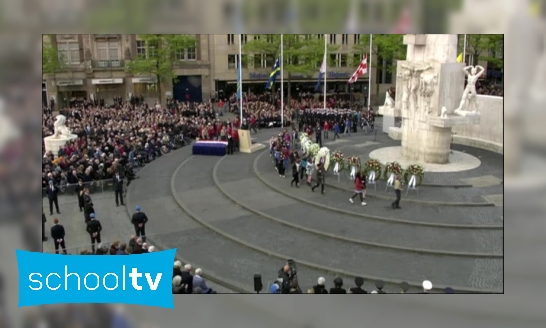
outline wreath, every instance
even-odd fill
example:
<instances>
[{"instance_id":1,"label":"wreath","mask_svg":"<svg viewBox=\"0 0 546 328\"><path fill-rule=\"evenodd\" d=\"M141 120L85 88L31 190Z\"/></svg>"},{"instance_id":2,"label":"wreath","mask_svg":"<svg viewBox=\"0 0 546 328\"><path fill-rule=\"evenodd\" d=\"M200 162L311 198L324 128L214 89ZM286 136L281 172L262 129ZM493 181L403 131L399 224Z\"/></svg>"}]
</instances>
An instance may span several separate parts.
<instances>
[{"instance_id":1,"label":"wreath","mask_svg":"<svg viewBox=\"0 0 546 328\"><path fill-rule=\"evenodd\" d=\"M309 154L310 156L315 157L318 153L320 149L320 146L318 144L314 143L309 147Z\"/></svg>"},{"instance_id":2,"label":"wreath","mask_svg":"<svg viewBox=\"0 0 546 328\"><path fill-rule=\"evenodd\" d=\"M384 180L388 180L391 172L392 174L398 175L402 174L403 170L401 166L398 162L391 162L387 163L385 168L384 171L384 175L383 173Z\"/></svg>"},{"instance_id":3,"label":"wreath","mask_svg":"<svg viewBox=\"0 0 546 328\"><path fill-rule=\"evenodd\" d=\"M331 159L331 164L334 168L337 163L338 165L338 173L342 171L343 170L345 166L345 162L344 155L342 152L338 151L336 151L333 155Z\"/></svg>"},{"instance_id":4,"label":"wreath","mask_svg":"<svg viewBox=\"0 0 546 328\"><path fill-rule=\"evenodd\" d=\"M358 169L360 169L361 165L360 158L357 156L352 156L348 158L346 163L348 167L350 167L354 166Z\"/></svg>"},{"instance_id":5,"label":"wreath","mask_svg":"<svg viewBox=\"0 0 546 328\"><path fill-rule=\"evenodd\" d=\"M367 177L369 176L371 172L375 172L375 177L374 181L376 181L380 179L381 175L381 165L379 161L375 159L369 159L365 164L363 172L363 174Z\"/></svg>"},{"instance_id":6,"label":"wreath","mask_svg":"<svg viewBox=\"0 0 546 328\"><path fill-rule=\"evenodd\" d=\"M299 136L299 141L303 143L303 140L308 139L308 134L306 133L301 133Z\"/></svg>"},{"instance_id":7,"label":"wreath","mask_svg":"<svg viewBox=\"0 0 546 328\"><path fill-rule=\"evenodd\" d=\"M416 186L420 186L421 185L423 180L424 180L424 169L422 166L415 164L409 166L407 170L404 171L404 178L405 184L409 184L409 181L413 175L416 177Z\"/></svg>"}]
</instances>

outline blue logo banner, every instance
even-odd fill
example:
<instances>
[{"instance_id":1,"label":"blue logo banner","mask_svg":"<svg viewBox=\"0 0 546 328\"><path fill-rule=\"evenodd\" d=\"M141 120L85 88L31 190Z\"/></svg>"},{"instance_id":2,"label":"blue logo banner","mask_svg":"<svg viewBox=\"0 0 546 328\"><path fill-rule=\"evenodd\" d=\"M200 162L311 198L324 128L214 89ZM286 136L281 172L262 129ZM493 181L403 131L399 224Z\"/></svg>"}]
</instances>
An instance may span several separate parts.
<instances>
[{"instance_id":1,"label":"blue logo banner","mask_svg":"<svg viewBox=\"0 0 546 328\"><path fill-rule=\"evenodd\" d=\"M19 275L19 307L63 303L118 303L167 308L174 308L172 292L172 271L176 248L165 251L127 256L103 255L67 255L47 254L16 250Z\"/></svg>"}]
</instances>

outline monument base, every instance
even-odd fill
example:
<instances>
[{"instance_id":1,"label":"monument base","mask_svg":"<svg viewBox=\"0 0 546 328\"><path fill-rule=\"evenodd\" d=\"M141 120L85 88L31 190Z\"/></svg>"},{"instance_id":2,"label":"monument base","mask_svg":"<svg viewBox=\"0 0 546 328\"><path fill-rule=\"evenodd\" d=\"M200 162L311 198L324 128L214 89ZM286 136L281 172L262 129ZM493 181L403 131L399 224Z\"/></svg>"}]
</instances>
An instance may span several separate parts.
<instances>
[{"instance_id":1,"label":"monument base","mask_svg":"<svg viewBox=\"0 0 546 328\"><path fill-rule=\"evenodd\" d=\"M58 155L59 148L63 147L70 141L76 140L79 136L72 134L71 134L67 136L62 135L58 137L50 136L43 138L44 142L45 148L46 153L51 151L54 155L56 158Z\"/></svg>"},{"instance_id":2,"label":"monument base","mask_svg":"<svg viewBox=\"0 0 546 328\"><path fill-rule=\"evenodd\" d=\"M402 129L397 127L390 127L388 131L388 135L391 139L396 140L402 140Z\"/></svg>"},{"instance_id":3,"label":"monument base","mask_svg":"<svg viewBox=\"0 0 546 328\"><path fill-rule=\"evenodd\" d=\"M464 125L479 124L481 115L477 114L473 115L462 116L456 115L447 115L446 117L436 116L427 116L427 123L431 126L442 128L450 128L459 125Z\"/></svg>"},{"instance_id":4,"label":"monument base","mask_svg":"<svg viewBox=\"0 0 546 328\"><path fill-rule=\"evenodd\" d=\"M386 106L380 106L378 112L378 114L385 116L396 117L400 117L401 115L401 110L394 107Z\"/></svg>"},{"instance_id":5,"label":"monument base","mask_svg":"<svg viewBox=\"0 0 546 328\"><path fill-rule=\"evenodd\" d=\"M243 130L239 129L238 131L239 141L239 151L242 153L253 153L257 151L261 150L265 148L265 145L256 143L257 144L252 144L252 142L249 130Z\"/></svg>"}]
</instances>

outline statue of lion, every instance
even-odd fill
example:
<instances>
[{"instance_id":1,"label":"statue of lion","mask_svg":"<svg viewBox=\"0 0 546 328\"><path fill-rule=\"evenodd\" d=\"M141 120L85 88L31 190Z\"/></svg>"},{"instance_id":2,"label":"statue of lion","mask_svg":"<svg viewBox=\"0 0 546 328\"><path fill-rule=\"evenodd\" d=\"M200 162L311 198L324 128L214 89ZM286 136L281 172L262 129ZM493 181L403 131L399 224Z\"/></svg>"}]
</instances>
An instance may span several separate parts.
<instances>
[{"instance_id":1,"label":"statue of lion","mask_svg":"<svg viewBox=\"0 0 546 328\"><path fill-rule=\"evenodd\" d=\"M54 124L54 136L55 138L59 138L61 136L69 136L71 133L70 129L65 125L66 123L66 117L63 115L56 115L56 120Z\"/></svg>"},{"instance_id":2,"label":"statue of lion","mask_svg":"<svg viewBox=\"0 0 546 328\"><path fill-rule=\"evenodd\" d=\"M330 150L326 147L321 147L316 157L315 158L315 166L317 166L321 161L324 165L324 169L327 171L330 164Z\"/></svg>"}]
</instances>

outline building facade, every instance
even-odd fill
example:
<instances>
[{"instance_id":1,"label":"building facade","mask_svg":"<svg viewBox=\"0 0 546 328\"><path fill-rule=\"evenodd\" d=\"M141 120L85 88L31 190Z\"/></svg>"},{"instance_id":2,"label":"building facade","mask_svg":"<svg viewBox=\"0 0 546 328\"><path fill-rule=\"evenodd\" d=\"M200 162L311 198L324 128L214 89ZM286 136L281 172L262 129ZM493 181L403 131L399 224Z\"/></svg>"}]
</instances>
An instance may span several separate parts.
<instances>
[{"instance_id":1,"label":"building facade","mask_svg":"<svg viewBox=\"0 0 546 328\"><path fill-rule=\"evenodd\" d=\"M181 100L206 101L219 95L225 98L233 94L236 88L239 36L234 34L212 35L196 35L196 46L176 53L173 67L175 80L160 83L155 76L134 76L126 71L126 67L129 62L146 51L146 44L136 34L60 34L51 36L45 34L43 42L52 44L64 61L63 69L53 73L43 74L43 101L54 99L57 104L64 106L73 98L104 99L107 104L112 103L114 96L126 99L131 95L142 96L152 103L158 100L160 93L162 102L167 96ZM369 73L361 77L358 82L352 85L347 85L347 81L356 68L353 57L362 57L352 49L359 41L361 34L331 34L326 36L328 43L338 46L336 52L330 55L335 64L327 70L327 82L328 93L349 93L363 98L367 98ZM263 90L274 63L274 59L259 55L243 67L243 91L258 92ZM378 74L372 70L371 89L373 103L380 103L385 91L394 84L395 73L382 72ZM317 83L319 65L312 76L291 75L292 95L311 89ZM251 41L254 35L242 35L243 43ZM287 77L285 73L285 89ZM280 84L279 77L276 84Z\"/></svg>"}]
</instances>

